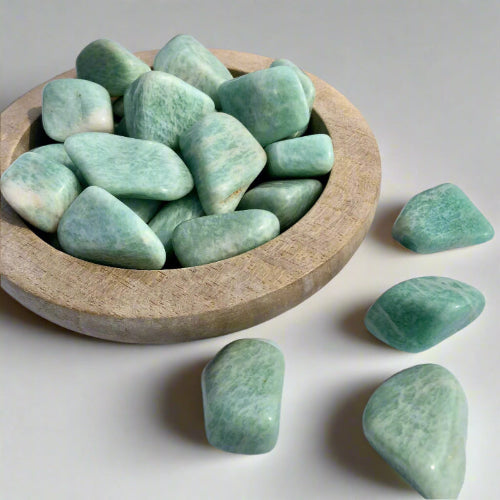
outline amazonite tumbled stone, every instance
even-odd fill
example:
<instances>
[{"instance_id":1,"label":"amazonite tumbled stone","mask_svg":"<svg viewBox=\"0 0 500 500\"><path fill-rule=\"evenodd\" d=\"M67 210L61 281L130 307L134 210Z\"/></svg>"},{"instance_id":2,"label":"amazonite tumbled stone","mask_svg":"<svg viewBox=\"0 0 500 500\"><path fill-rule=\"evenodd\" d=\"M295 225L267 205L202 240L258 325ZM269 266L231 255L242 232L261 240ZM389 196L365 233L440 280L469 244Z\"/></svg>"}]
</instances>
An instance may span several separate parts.
<instances>
[{"instance_id":1,"label":"amazonite tumbled stone","mask_svg":"<svg viewBox=\"0 0 500 500\"><path fill-rule=\"evenodd\" d=\"M279 66L256 71L225 82L220 85L218 93L222 110L238 119L254 136L263 147L293 134L307 126L309 119L309 107L300 81L296 73L292 68L285 66Z\"/></svg>"},{"instance_id":2,"label":"amazonite tumbled stone","mask_svg":"<svg viewBox=\"0 0 500 500\"><path fill-rule=\"evenodd\" d=\"M32 149L30 152L40 154L46 158L50 159L59 163L63 164L73 172L79 181L82 186L86 186L86 182L84 178L76 166L68 155L65 149L63 144L49 144Z\"/></svg>"},{"instance_id":3,"label":"amazonite tumbled stone","mask_svg":"<svg viewBox=\"0 0 500 500\"><path fill-rule=\"evenodd\" d=\"M404 281L394 286L381 295L368 311L365 317L365 324L368 330L376 337L394 348L409 352L421 352L439 343L466 326L479 316L485 305L485 298L481 292L468 284L449 278L444 277L426 276Z\"/></svg>"},{"instance_id":4,"label":"amazonite tumbled stone","mask_svg":"<svg viewBox=\"0 0 500 500\"><path fill-rule=\"evenodd\" d=\"M141 218L144 222L148 223L158 211L162 202L158 200L144 199L122 197L117 198Z\"/></svg>"},{"instance_id":5,"label":"amazonite tumbled stone","mask_svg":"<svg viewBox=\"0 0 500 500\"><path fill-rule=\"evenodd\" d=\"M465 446L466 442L468 413L466 396L460 384L453 374L441 366L433 364L425 364L412 367L398 373L383 383L372 395L364 411L363 418L363 428L365 436L374 449L414 488L426 499L444 499L457 498L464 482L466 459Z\"/></svg>"},{"instance_id":6,"label":"amazonite tumbled stone","mask_svg":"<svg viewBox=\"0 0 500 500\"><path fill-rule=\"evenodd\" d=\"M181 34L174 37L159 51L155 58L153 66L155 70L164 71L180 78L210 96L213 100L217 109L221 109L217 93L218 88L222 82L229 80L233 78L231 74L224 64L197 40L193 36Z\"/></svg>"},{"instance_id":7,"label":"amazonite tumbled stone","mask_svg":"<svg viewBox=\"0 0 500 500\"><path fill-rule=\"evenodd\" d=\"M24 219L34 226L46 232L55 232L64 212L81 191L81 187L76 177L71 170L62 164L54 161L36 153L28 152L18 157L3 174L0 181L2 195L12 208Z\"/></svg>"},{"instance_id":8,"label":"amazonite tumbled stone","mask_svg":"<svg viewBox=\"0 0 500 500\"><path fill-rule=\"evenodd\" d=\"M255 209L260 209L267 210L275 214L279 219L281 231L284 231L300 219L312 206L318 198L322 190L322 185L318 180L312 179L292 179L294 180L271 181L260 184L246 192L238 206L238 210Z\"/></svg>"},{"instance_id":9,"label":"amazonite tumbled stone","mask_svg":"<svg viewBox=\"0 0 500 500\"><path fill-rule=\"evenodd\" d=\"M128 134L132 137L160 142L174 149L178 149L179 136L205 115L215 110L214 102L209 96L177 77L161 71L151 71L138 78L127 90L124 97L125 116Z\"/></svg>"},{"instance_id":10,"label":"amazonite tumbled stone","mask_svg":"<svg viewBox=\"0 0 500 500\"><path fill-rule=\"evenodd\" d=\"M225 346L207 365L202 374L202 390L206 436L210 444L224 451L242 454L260 454L270 452L275 446L278 438L279 430L282 391L285 365L282 352L275 344L265 340L255 339L239 339Z\"/></svg>"},{"instance_id":11,"label":"amazonite tumbled stone","mask_svg":"<svg viewBox=\"0 0 500 500\"><path fill-rule=\"evenodd\" d=\"M151 71L149 66L117 42L107 39L98 39L87 45L78 55L76 61L76 65L77 77L95 82L106 88L111 96L122 96L129 85L141 75L147 72Z\"/></svg>"},{"instance_id":12,"label":"amazonite tumbled stone","mask_svg":"<svg viewBox=\"0 0 500 500\"><path fill-rule=\"evenodd\" d=\"M47 135L55 141L64 142L67 137L76 133L92 131L112 133L114 128L112 108L110 96L106 89L97 83L80 79L57 79L46 84L42 93L42 117L43 127Z\"/></svg>"},{"instance_id":13,"label":"amazonite tumbled stone","mask_svg":"<svg viewBox=\"0 0 500 500\"><path fill-rule=\"evenodd\" d=\"M76 165L89 184L99 186L116 196L161 200L174 200L182 197L191 191L193 187L193 179L187 167L179 156L173 150L162 144L156 142L123 137L115 135L99 133L82 133L70 137L65 141L64 146L69 156Z\"/></svg>"},{"instance_id":14,"label":"amazonite tumbled stone","mask_svg":"<svg viewBox=\"0 0 500 500\"><path fill-rule=\"evenodd\" d=\"M225 259L248 251L270 240L279 234L279 221L275 215L270 212L262 210L244 210L242 211L211 215L195 218L181 223L175 228L172 238L172 243L175 254L183 267L197 266Z\"/></svg>"},{"instance_id":15,"label":"amazonite tumbled stone","mask_svg":"<svg viewBox=\"0 0 500 500\"><path fill-rule=\"evenodd\" d=\"M460 188L450 183L445 183L422 192L411 198L397 218L392 229L392 235L394 239L404 246L418 253L431 253L483 243L493 238L494 234L493 227Z\"/></svg>"},{"instance_id":16,"label":"amazonite tumbled stone","mask_svg":"<svg viewBox=\"0 0 500 500\"><path fill-rule=\"evenodd\" d=\"M193 176L200 201L206 214L224 213L234 211L244 193L266 164L266 156L265 151L245 127L233 117L224 113L211 113L200 120L181 136L180 141L181 153Z\"/></svg>"},{"instance_id":17,"label":"amazonite tumbled stone","mask_svg":"<svg viewBox=\"0 0 500 500\"><path fill-rule=\"evenodd\" d=\"M166 255L162 243L146 223L127 206L102 188L95 186L90 186L84 190L65 212L58 227L58 239L64 251L76 257L96 263L119 267L135 269L161 269L165 262Z\"/></svg>"}]
</instances>

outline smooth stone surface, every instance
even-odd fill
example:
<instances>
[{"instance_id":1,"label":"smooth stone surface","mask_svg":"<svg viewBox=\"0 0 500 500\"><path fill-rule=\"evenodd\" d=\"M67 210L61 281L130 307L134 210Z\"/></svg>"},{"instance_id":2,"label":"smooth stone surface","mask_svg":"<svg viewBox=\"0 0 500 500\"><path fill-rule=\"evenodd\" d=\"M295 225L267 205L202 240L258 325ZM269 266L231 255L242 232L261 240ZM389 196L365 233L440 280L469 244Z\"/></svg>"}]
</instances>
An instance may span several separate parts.
<instances>
[{"instance_id":1,"label":"smooth stone surface","mask_svg":"<svg viewBox=\"0 0 500 500\"><path fill-rule=\"evenodd\" d=\"M29 152L40 154L46 158L53 160L64 165L72 171L75 175L82 186L86 186L86 182L83 176L71 159L68 155L65 149L63 144L48 144L50 145L41 146L33 149Z\"/></svg>"},{"instance_id":2,"label":"smooth stone surface","mask_svg":"<svg viewBox=\"0 0 500 500\"><path fill-rule=\"evenodd\" d=\"M115 135L118 135L124 137L129 137L125 118L123 118L117 123L115 123L114 132Z\"/></svg>"},{"instance_id":3,"label":"smooth stone surface","mask_svg":"<svg viewBox=\"0 0 500 500\"><path fill-rule=\"evenodd\" d=\"M123 118L125 113L124 106L124 99L122 95L121 97L117 98L112 104L113 113L116 117Z\"/></svg>"},{"instance_id":4,"label":"smooth stone surface","mask_svg":"<svg viewBox=\"0 0 500 500\"><path fill-rule=\"evenodd\" d=\"M394 348L409 352L421 352L439 343L466 326L479 316L485 305L485 299L481 292L467 284L450 278L429 276L410 279L394 286L381 295L368 311L365 317L365 324L368 330L376 337Z\"/></svg>"},{"instance_id":5,"label":"smooth stone surface","mask_svg":"<svg viewBox=\"0 0 500 500\"><path fill-rule=\"evenodd\" d=\"M239 339L225 346L205 368L202 374L202 389L206 435L210 444L224 451L243 454L260 454L269 452L274 448L278 439L283 381L285 364L282 352L275 344L265 340L255 339Z\"/></svg>"},{"instance_id":6,"label":"smooth stone surface","mask_svg":"<svg viewBox=\"0 0 500 500\"><path fill-rule=\"evenodd\" d=\"M165 262L165 250L160 240L144 221L123 203L103 189L96 186L90 186L84 190L65 212L58 227L58 239L64 251L76 257L95 263L134 269L161 269Z\"/></svg>"},{"instance_id":7,"label":"smooth stone surface","mask_svg":"<svg viewBox=\"0 0 500 500\"><path fill-rule=\"evenodd\" d=\"M238 210L255 209L260 209L267 210L273 213L278 217L280 224L281 232L283 232L300 219L312 206L316 201L321 193L322 189L322 185L318 180L310 179L296 179L292 180L272 181L260 184L246 193L238 206Z\"/></svg>"},{"instance_id":8,"label":"smooth stone surface","mask_svg":"<svg viewBox=\"0 0 500 500\"><path fill-rule=\"evenodd\" d=\"M157 200L142 199L122 197L117 198L141 218L144 222L148 223L158 211L162 202Z\"/></svg>"},{"instance_id":9,"label":"smooth stone surface","mask_svg":"<svg viewBox=\"0 0 500 500\"><path fill-rule=\"evenodd\" d=\"M236 212L204 216L183 222L175 228L172 238L172 243L175 254L183 267L197 266L222 260L248 251L270 240L279 234L279 221L275 215L270 212L262 210L245 210Z\"/></svg>"},{"instance_id":10,"label":"smooth stone surface","mask_svg":"<svg viewBox=\"0 0 500 500\"><path fill-rule=\"evenodd\" d=\"M296 73L292 68L285 66L279 66L253 72L225 82L220 85L218 93L222 110L235 117L245 125L263 147L293 134L307 126L310 114L309 109L301 83Z\"/></svg>"},{"instance_id":11,"label":"smooth stone surface","mask_svg":"<svg viewBox=\"0 0 500 500\"><path fill-rule=\"evenodd\" d=\"M396 374L381 385L370 398L363 414L363 428L366 438L375 450L414 488L425 498L440 499L457 498L464 480L466 459L465 452L468 413L466 397L458 380L448 370L438 365L426 364L412 367Z\"/></svg>"},{"instance_id":12,"label":"smooth stone surface","mask_svg":"<svg viewBox=\"0 0 500 500\"><path fill-rule=\"evenodd\" d=\"M159 51L154 60L154 69L172 74L185 81L211 97L214 102L217 109L221 109L217 93L218 88L223 82L233 78L228 69L206 48L197 40L193 36L181 34L174 37Z\"/></svg>"},{"instance_id":13,"label":"smooth stone surface","mask_svg":"<svg viewBox=\"0 0 500 500\"><path fill-rule=\"evenodd\" d=\"M246 190L264 167L266 162L266 155L264 150L246 128L237 120L233 117L224 113L211 113L200 120L181 136L180 143L181 153L193 176L200 201L206 214L224 213L234 211Z\"/></svg>"},{"instance_id":14,"label":"smooth stone surface","mask_svg":"<svg viewBox=\"0 0 500 500\"><path fill-rule=\"evenodd\" d=\"M77 77L83 79L95 82L106 88L111 96L122 96L130 84L134 81L141 75L147 72L151 71L149 66L117 42L107 39L99 39L92 42L83 49L77 57L76 62Z\"/></svg>"},{"instance_id":15,"label":"smooth stone surface","mask_svg":"<svg viewBox=\"0 0 500 500\"><path fill-rule=\"evenodd\" d=\"M71 136L66 140L64 145L70 157L77 166L89 184L99 186L116 196L161 200L173 200L183 197L192 190L194 184L190 172L180 157L172 150L166 146L156 142L123 137L109 134L97 133L84 133Z\"/></svg>"},{"instance_id":16,"label":"smooth stone surface","mask_svg":"<svg viewBox=\"0 0 500 500\"><path fill-rule=\"evenodd\" d=\"M179 136L205 115L215 110L214 102L209 96L175 76L161 71L151 71L138 78L127 90L124 97L125 117L127 121L127 131L131 137L156 141L175 149L178 149Z\"/></svg>"},{"instance_id":17,"label":"smooth stone surface","mask_svg":"<svg viewBox=\"0 0 500 500\"><path fill-rule=\"evenodd\" d=\"M69 79L59 79L51 81L45 85L42 95L42 119L44 130L49 137L58 142L64 142L67 137L76 133L92 131L112 133L114 128L112 108L110 96L104 87L93 82L85 80L68 78Z\"/></svg>"},{"instance_id":18,"label":"smooth stone surface","mask_svg":"<svg viewBox=\"0 0 500 500\"><path fill-rule=\"evenodd\" d=\"M55 232L61 217L67 208L81 191L81 186L72 171L62 164L49 159L40 154L28 152L21 155L3 174L0 181L1 193L12 208L24 219L34 226L46 232Z\"/></svg>"},{"instance_id":19,"label":"smooth stone surface","mask_svg":"<svg viewBox=\"0 0 500 500\"><path fill-rule=\"evenodd\" d=\"M493 238L494 234L494 229L484 216L471 201L460 188L450 183L445 183L422 192L411 198L397 218L392 229L392 235L394 239L404 246L418 253L431 253L483 243Z\"/></svg>"}]
</instances>

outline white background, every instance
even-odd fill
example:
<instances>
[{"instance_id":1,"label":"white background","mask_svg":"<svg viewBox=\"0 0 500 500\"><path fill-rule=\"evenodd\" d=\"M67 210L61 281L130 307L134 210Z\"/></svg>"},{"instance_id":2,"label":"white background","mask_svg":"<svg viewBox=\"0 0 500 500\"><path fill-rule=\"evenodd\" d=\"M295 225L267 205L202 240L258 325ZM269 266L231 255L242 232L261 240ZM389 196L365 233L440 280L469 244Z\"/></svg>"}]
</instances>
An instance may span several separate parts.
<instances>
[{"instance_id":1,"label":"white background","mask_svg":"<svg viewBox=\"0 0 500 500\"><path fill-rule=\"evenodd\" d=\"M421 0L319 2L267 1L87 1L85 6L73 2L2 0L0 77L1 109L37 84L74 66L76 55L87 43L102 36L115 39L133 51L159 48L178 32L192 34L208 47L227 48L291 60L336 87L360 109L374 132L380 146L383 174L381 198L374 225L358 252L336 278L306 302L274 319L245 331L214 339L170 346L120 345L79 336L40 319L0 291L1 498L6 500L45 499L324 499L391 499L418 498L366 443L361 431L361 413L375 386L399 370L421 363L440 363L457 375L468 397L470 413L466 479L460 499L498 499L499 427L499 236L483 245L431 255L412 254L390 240L390 227L401 206L414 194L443 182L453 182L462 188L496 227L500 228L498 148L499 85L498 40L500 9L497 1ZM241 337L267 337L279 343L287 359L280 438L273 453L251 457L228 454L209 447L204 437L199 377L202 367L224 344ZM422 275L442 275L462 280L482 290L488 303L482 315L467 328L425 353L411 354L395 351L372 338L361 323L366 309L383 291L400 281Z\"/></svg>"}]
</instances>

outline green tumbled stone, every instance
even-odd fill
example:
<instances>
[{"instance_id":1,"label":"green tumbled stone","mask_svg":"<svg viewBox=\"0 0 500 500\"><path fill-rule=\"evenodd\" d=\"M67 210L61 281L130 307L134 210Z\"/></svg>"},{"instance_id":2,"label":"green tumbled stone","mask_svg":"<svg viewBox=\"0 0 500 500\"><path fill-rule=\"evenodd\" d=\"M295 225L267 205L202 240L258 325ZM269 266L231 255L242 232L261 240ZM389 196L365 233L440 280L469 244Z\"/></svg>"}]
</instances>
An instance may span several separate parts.
<instances>
[{"instance_id":1,"label":"green tumbled stone","mask_svg":"<svg viewBox=\"0 0 500 500\"><path fill-rule=\"evenodd\" d=\"M417 194L407 203L396 220L392 229L392 235L394 239L404 246L418 253L431 253L483 243L493 238L494 234L493 227L460 188L450 183L445 183Z\"/></svg>"},{"instance_id":2,"label":"green tumbled stone","mask_svg":"<svg viewBox=\"0 0 500 500\"><path fill-rule=\"evenodd\" d=\"M448 370L438 365L426 364L412 367L394 375L382 384L370 398L363 414L363 428L366 438L375 450L414 488L425 498L434 499L457 498L463 483L465 472L465 447L467 431L467 403L465 394L458 380Z\"/></svg>"},{"instance_id":3,"label":"green tumbled stone","mask_svg":"<svg viewBox=\"0 0 500 500\"><path fill-rule=\"evenodd\" d=\"M17 158L3 174L0 182L2 194L11 207L24 219L34 226L46 232L55 232L62 215L67 208L80 193L81 187L76 177L69 168L60 163L56 162L36 153L28 152Z\"/></svg>"},{"instance_id":4,"label":"green tumbled stone","mask_svg":"<svg viewBox=\"0 0 500 500\"><path fill-rule=\"evenodd\" d=\"M111 100L109 94L104 87L93 82L80 79L58 79L45 84L42 95L42 120L44 129L47 135L56 141L62 142L71 135L78 133L91 131L112 133L114 128Z\"/></svg>"},{"instance_id":5,"label":"green tumbled stone","mask_svg":"<svg viewBox=\"0 0 500 500\"><path fill-rule=\"evenodd\" d=\"M81 173L68 155L65 149L63 144L51 144L49 145L41 146L33 149L29 152L40 154L46 158L53 160L64 165L72 171L75 175L79 181L82 186L86 186L86 182L84 178Z\"/></svg>"},{"instance_id":6,"label":"green tumbled stone","mask_svg":"<svg viewBox=\"0 0 500 500\"><path fill-rule=\"evenodd\" d=\"M275 214L279 219L281 231L284 231L300 219L312 206L318 198L322 190L322 185L318 180L310 179L293 179L295 180L272 181L263 183L257 186L246 193L238 206L238 210L255 209L260 209L267 210Z\"/></svg>"},{"instance_id":7,"label":"green tumbled stone","mask_svg":"<svg viewBox=\"0 0 500 500\"><path fill-rule=\"evenodd\" d=\"M132 198L122 197L117 198L128 207L135 213L143 220L147 223L153 218L158 211L160 206L162 202L157 200L143 199Z\"/></svg>"},{"instance_id":8,"label":"green tumbled stone","mask_svg":"<svg viewBox=\"0 0 500 500\"><path fill-rule=\"evenodd\" d=\"M235 117L245 125L263 147L293 134L307 126L309 119L309 107L300 81L296 73L292 68L285 66L278 66L272 68L256 71L225 82L220 85L218 93L221 106L223 111Z\"/></svg>"},{"instance_id":9,"label":"green tumbled stone","mask_svg":"<svg viewBox=\"0 0 500 500\"><path fill-rule=\"evenodd\" d=\"M95 82L106 88L111 96L122 96L129 85L141 75L147 72L151 71L149 66L117 42L107 39L99 39L92 42L83 49L79 54L76 60L76 65L77 77L83 79Z\"/></svg>"},{"instance_id":10,"label":"green tumbled stone","mask_svg":"<svg viewBox=\"0 0 500 500\"><path fill-rule=\"evenodd\" d=\"M121 96L113 102L112 106L113 112L114 115L120 118L123 118L125 113L124 108L124 100L123 96Z\"/></svg>"},{"instance_id":11,"label":"green tumbled stone","mask_svg":"<svg viewBox=\"0 0 500 500\"><path fill-rule=\"evenodd\" d=\"M210 444L224 451L243 454L260 454L269 452L276 446L279 430L281 400L285 366L283 354L275 344L265 340L255 339L240 339L225 346L205 368L202 375L202 386L205 426L207 438Z\"/></svg>"},{"instance_id":12,"label":"green tumbled stone","mask_svg":"<svg viewBox=\"0 0 500 500\"><path fill-rule=\"evenodd\" d=\"M176 256L183 267L196 266L218 261L246 252L270 240L279 234L279 222L276 216L270 212L262 210L246 210L235 212L212 215L192 219L179 224L174 231L172 238L172 243Z\"/></svg>"},{"instance_id":13,"label":"green tumbled stone","mask_svg":"<svg viewBox=\"0 0 500 500\"><path fill-rule=\"evenodd\" d=\"M97 133L83 133L69 137L64 144L67 152L89 184L99 186L116 196L161 200L173 200L183 197L193 189L193 179L187 167L178 155L165 145L156 142L123 137L109 134Z\"/></svg>"},{"instance_id":14,"label":"green tumbled stone","mask_svg":"<svg viewBox=\"0 0 500 500\"><path fill-rule=\"evenodd\" d=\"M155 70L163 71L169 73L178 77L210 96L213 100L217 109L221 109L217 94L218 88L222 82L229 80L233 78L231 74L221 61L192 36L180 34L174 37L159 51L155 58L153 66Z\"/></svg>"},{"instance_id":15,"label":"green tumbled stone","mask_svg":"<svg viewBox=\"0 0 500 500\"><path fill-rule=\"evenodd\" d=\"M368 330L376 337L394 348L409 352L421 352L439 343L466 326L479 316L485 306L485 299L481 292L469 285L450 278L429 276L410 279L394 286L381 295L368 311L365 317L365 324Z\"/></svg>"},{"instance_id":16,"label":"green tumbled stone","mask_svg":"<svg viewBox=\"0 0 500 500\"><path fill-rule=\"evenodd\" d=\"M181 152L194 178L195 184L201 203L206 214L224 213L234 211L244 193L266 164L266 155L264 150L246 128L237 120L231 116L223 113L211 113L203 118L181 136L180 143Z\"/></svg>"},{"instance_id":17,"label":"green tumbled stone","mask_svg":"<svg viewBox=\"0 0 500 500\"><path fill-rule=\"evenodd\" d=\"M90 186L84 190L65 212L58 227L58 235L59 241L64 251L76 257L93 262L112 266L136 269L161 269L165 262L165 250L160 240L144 221L123 203L103 189L96 186Z\"/></svg>"},{"instance_id":18,"label":"green tumbled stone","mask_svg":"<svg viewBox=\"0 0 500 500\"><path fill-rule=\"evenodd\" d=\"M209 96L175 76L161 71L153 71L140 76L127 90L124 97L125 116L128 134L132 137L160 142L174 149L178 148L179 136L205 115L215 110L214 102Z\"/></svg>"}]
</instances>

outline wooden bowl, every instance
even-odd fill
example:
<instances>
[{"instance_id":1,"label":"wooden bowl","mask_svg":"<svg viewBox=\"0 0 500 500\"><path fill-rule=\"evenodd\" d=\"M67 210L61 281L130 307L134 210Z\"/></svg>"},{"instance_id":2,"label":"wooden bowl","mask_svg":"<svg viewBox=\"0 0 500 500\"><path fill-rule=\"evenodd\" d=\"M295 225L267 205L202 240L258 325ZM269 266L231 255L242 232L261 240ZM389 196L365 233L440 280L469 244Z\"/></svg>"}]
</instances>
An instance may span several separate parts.
<instances>
[{"instance_id":1,"label":"wooden bowl","mask_svg":"<svg viewBox=\"0 0 500 500\"><path fill-rule=\"evenodd\" d=\"M316 98L310 125L312 133L328 133L333 140L335 156L334 168L318 201L302 219L278 237L253 250L232 258L199 267L154 271L132 270L103 266L81 260L57 250L37 236L2 198L1 225L1 287L24 306L44 318L73 331L100 338L129 343L168 343L217 336L250 327L278 315L306 299L332 279L349 260L367 233L375 212L380 186L380 160L376 141L362 115L345 97L319 78L309 74L316 87ZM21 154L47 141L41 123L41 99L43 83L18 99L1 114L1 169L2 173ZM267 68L273 60L262 56L226 50L213 50L214 54L236 75ZM148 51L136 54L151 66L157 51ZM75 77L75 71L71 70L55 78Z\"/></svg>"}]
</instances>

